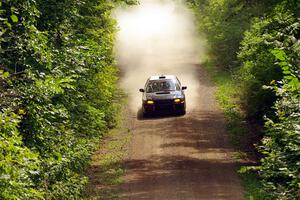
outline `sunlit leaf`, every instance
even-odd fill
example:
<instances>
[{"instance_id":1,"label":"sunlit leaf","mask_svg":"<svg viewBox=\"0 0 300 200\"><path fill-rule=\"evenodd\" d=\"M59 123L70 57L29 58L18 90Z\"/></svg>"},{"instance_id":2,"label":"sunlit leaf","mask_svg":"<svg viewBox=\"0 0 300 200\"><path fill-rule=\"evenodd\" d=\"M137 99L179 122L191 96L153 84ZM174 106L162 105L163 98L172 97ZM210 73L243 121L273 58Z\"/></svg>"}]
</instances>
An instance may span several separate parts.
<instances>
[{"instance_id":1,"label":"sunlit leaf","mask_svg":"<svg viewBox=\"0 0 300 200\"><path fill-rule=\"evenodd\" d=\"M18 22L18 17L17 16L13 14L13 15L10 16L11 20L15 23Z\"/></svg>"}]
</instances>

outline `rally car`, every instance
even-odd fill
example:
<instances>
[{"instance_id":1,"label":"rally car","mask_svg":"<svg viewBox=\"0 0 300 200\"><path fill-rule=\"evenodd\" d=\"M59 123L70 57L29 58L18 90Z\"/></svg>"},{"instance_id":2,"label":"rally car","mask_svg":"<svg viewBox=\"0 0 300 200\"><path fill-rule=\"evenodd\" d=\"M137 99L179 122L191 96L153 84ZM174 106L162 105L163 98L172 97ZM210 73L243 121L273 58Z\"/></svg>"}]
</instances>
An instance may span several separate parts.
<instances>
[{"instance_id":1,"label":"rally car","mask_svg":"<svg viewBox=\"0 0 300 200\"><path fill-rule=\"evenodd\" d=\"M144 116L149 114L160 113L176 113L184 115L186 112L186 104L184 91L188 88L185 86L181 86L181 84L177 77L173 75L160 75L156 76L151 76L147 81L144 88L139 91L143 93L142 102L142 108Z\"/></svg>"}]
</instances>

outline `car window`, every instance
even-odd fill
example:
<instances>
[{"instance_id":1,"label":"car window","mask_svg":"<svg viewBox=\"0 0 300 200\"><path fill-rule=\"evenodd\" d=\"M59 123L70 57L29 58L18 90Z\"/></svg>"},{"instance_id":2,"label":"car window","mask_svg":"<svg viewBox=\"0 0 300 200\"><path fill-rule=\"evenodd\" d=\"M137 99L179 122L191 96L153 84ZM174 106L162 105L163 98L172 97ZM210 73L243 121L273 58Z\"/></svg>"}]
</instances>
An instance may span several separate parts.
<instances>
[{"instance_id":1,"label":"car window","mask_svg":"<svg viewBox=\"0 0 300 200\"><path fill-rule=\"evenodd\" d=\"M180 87L177 81L175 80L166 79L164 80L157 80L149 81L146 87L146 92L148 93L152 93L162 91L169 91L180 90Z\"/></svg>"}]
</instances>

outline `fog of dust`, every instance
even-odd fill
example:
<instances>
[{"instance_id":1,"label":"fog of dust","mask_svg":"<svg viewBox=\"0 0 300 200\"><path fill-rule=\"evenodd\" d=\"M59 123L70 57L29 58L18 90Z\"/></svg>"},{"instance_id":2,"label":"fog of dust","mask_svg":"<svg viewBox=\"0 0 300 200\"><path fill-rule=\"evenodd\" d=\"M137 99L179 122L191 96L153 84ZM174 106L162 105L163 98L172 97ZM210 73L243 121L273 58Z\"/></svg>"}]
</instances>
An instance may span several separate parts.
<instances>
[{"instance_id":1,"label":"fog of dust","mask_svg":"<svg viewBox=\"0 0 300 200\"><path fill-rule=\"evenodd\" d=\"M203 46L196 31L193 16L190 10L182 3L175 2L175 0L141 0L139 5L125 9L124 8L116 10L116 16L119 26L119 32L116 47L118 62L122 72L121 85L129 93L130 101L130 105L133 111L137 111L141 106L142 96L138 88L143 88L146 81L151 75L170 74L177 75L183 86L187 86L186 94L187 110L190 110L197 105L197 99L199 83L197 79L197 64L200 64L201 55L204 55Z\"/></svg>"}]
</instances>

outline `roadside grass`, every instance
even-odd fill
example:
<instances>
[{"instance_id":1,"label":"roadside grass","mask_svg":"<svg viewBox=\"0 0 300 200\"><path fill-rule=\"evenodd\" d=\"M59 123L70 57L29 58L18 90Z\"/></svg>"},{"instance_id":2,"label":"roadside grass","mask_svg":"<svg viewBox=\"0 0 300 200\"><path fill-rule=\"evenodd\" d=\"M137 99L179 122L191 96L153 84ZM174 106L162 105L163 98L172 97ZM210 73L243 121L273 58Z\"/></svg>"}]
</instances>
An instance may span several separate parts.
<instances>
[{"instance_id":1,"label":"roadside grass","mask_svg":"<svg viewBox=\"0 0 300 200\"><path fill-rule=\"evenodd\" d=\"M272 200L275 198L261 188L263 188L263 186L259 179L258 178L257 174L253 172L247 172L240 174L240 175L242 182L242 184L245 189L245 195L247 200Z\"/></svg>"},{"instance_id":2,"label":"roadside grass","mask_svg":"<svg viewBox=\"0 0 300 200\"><path fill-rule=\"evenodd\" d=\"M238 101L239 101L237 93L239 89L237 85L234 82L230 73L221 71L217 71L211 63L206 63L205 66L217 88L215 95L219 105L221 108L224 114L226 122L226 127L231 142L234 146L236 150L241 150L242 148L240 141L242 140L246 133L246 124L245 117L240 109L239 110Z\"/></svg>"},{"instance_id":3,"label":"roadside grass","mask_svg":"<svg viewBox=\"0 0 300 200\"><path fill-rule=\"evenodd\" d=\"M249 139L248 134L249 130L246 122L244 113L239 106L239 102L238 93L240 89L238 85L234 81L231 73L222 71L218 71L216 67L211 63L207 62L204 66L206 68L217 88L215 95L219 105L221 108L224 114L226 125L226 129L229 136L230 141L233 145L235 149L234 158L240 167L243 163L247 163L248 157L254 155L248 155L252 153L246 149L245 144L245 140ZM248 171L242 173L240 172L244 170L239 170L239 174L245 191L245 198L248 200L271 200L272 198L267 192L262 189L263 187L256 172Z\"/></svg>"},{"instance_id":4,"label":"roadside grass","mask_svg":"<svg viewBox=\"0 0 300 200\"><path fill-rule=\"evenodd\" d=\"M89 182L86 188L85 195L84 199L91 200L108 200L119 199L118 193L120 192L118 186L123 182L122 178L125 172L123 162L128 152L128 145L131 138L130 128L128 126L124 121L123 117L125 116L124 112L126 112L124 107L120 109L123 111L119 115L117 121L117 127L109 131L103 138L100 142L98 149L92 157L90 166L87 171L87 175L89 178Z\"/></svg>"}]
</instances>

